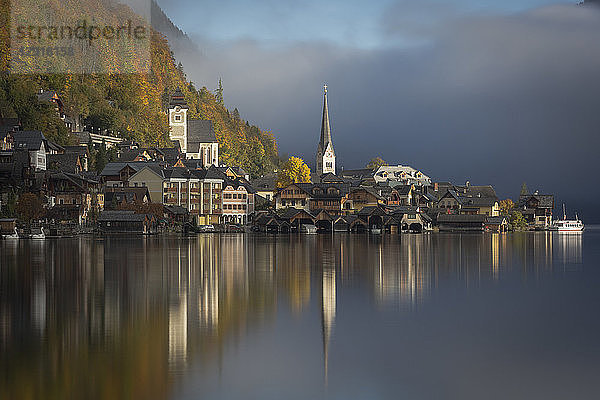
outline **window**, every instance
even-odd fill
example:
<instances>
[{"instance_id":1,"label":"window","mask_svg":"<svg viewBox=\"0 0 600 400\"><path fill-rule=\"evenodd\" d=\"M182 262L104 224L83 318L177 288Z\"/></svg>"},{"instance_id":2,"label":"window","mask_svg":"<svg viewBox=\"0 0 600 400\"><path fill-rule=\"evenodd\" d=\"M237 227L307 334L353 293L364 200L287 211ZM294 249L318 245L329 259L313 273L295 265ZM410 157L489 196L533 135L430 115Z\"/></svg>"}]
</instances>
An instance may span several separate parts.
<instances>
[{"instance_id":1,"label":"window","mask_svg":"<svg viewBox=\"0 0 600 400\"><path fill-rule=\"evenodd\" d=\"M181 115L176 115L175 117L175 121L178 122L182 121L181 120Z\"/></svg>"}]
</instances>

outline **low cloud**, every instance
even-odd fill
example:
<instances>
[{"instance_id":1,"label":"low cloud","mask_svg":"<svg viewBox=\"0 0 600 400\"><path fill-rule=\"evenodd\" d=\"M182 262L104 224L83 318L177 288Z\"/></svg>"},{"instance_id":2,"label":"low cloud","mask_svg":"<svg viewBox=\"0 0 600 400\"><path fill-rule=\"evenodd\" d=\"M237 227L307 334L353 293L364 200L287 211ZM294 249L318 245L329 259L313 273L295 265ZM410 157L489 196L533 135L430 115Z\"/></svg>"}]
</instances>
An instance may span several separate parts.
<instances>
[{"instance_id":1,"label":"low cloud","mask_svg":"<svg viewBox=\"0 0 600 400\"><path fill-rule=\"evenodd\" d=\"M558 193L560 198L574 203L599 194L600 189L588 185L595 179L596 150L600 144L600 79L600 9L571 5L546 7L508 16L458 16L448 19L438 17L426 32L427 44L413 47L389 47L373 50L346 48L325 43L303 43L282 47L265 47L256 42L214 43L195 38L204 54L201 58L188 59L181 55L189 77L208 86L223 77L226 104L241 110L244 117L275 133L282 152L301 155L313 163L319 132L323 82L330 86L330 107L338 164L346 168L360 167L373 156L379 155L391 162L406 163L422 169L435 179L495 184L501 196L516 195L523 180L533 189ZM402 22L402 7L394 7L385 17L381 27L389 34L400 34L390 21Z\"/></svg>"}]
</instances>

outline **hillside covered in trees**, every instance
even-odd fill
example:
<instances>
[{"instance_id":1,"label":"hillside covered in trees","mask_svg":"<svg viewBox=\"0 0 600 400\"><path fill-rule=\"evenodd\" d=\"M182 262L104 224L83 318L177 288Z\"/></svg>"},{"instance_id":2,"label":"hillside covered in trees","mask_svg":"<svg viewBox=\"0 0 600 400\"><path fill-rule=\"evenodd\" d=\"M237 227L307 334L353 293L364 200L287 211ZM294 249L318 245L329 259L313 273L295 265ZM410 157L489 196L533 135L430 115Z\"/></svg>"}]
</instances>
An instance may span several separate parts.
<instances>
[{"instance_id":1,"label":"hillside covered in trees","mask_svg":"<svg viewBox=\"0 0 600 400\"><path fill-rule=\"evenodd\" d=\"M50 139L60 144L71 144L73 139L50 105L38 103L36 95L40 89L57 91L64 104L64 112L75 119L80 119L86 126L150 146L165 146L169 144L168 135L169 129L165 113L170 93L180 87L189 105L189 117L212 120L221 148L222 161L242 167L255 177L274 168L278 161L276 142L273 135L241 119L237 109L231 112L224 107L222 86L213 93L205 87L198 88L186 79L182 65L176 61L165 36L157 31L152 29L150 44L151 67L148 73L120 73L116 59L102 59L104 74L34 74L16 75L8 72L10 60L10 21L9 0L0 0L0 118L19 117L24 129L41 130ZM102 13L108 21L114 19L115 25L124 19L138 18L130 9L105 0L66 0L59 2L48 2L47 6L52 8L51 12L75 20L83 18L86 12ZM73 64L86 60L72 60Z\"/></svg>"}]
</instances>

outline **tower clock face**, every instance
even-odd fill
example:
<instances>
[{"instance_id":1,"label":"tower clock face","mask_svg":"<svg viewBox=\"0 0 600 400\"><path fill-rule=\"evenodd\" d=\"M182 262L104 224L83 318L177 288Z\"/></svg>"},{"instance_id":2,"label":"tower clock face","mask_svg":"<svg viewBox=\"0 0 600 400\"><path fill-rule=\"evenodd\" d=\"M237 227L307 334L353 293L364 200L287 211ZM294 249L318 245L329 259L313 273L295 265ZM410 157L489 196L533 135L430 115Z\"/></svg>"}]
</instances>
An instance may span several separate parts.
<instances>
[{"instance_id":1,"label":"tower clock face","mask_svg":"<svg viewBox=\"0 0 600 400\"><path fill-rule=\"evenodd\" d=\"M181 108L178 106L176 106L175 109L176 112L180 112Z\"/></svg>"}]
</instances>

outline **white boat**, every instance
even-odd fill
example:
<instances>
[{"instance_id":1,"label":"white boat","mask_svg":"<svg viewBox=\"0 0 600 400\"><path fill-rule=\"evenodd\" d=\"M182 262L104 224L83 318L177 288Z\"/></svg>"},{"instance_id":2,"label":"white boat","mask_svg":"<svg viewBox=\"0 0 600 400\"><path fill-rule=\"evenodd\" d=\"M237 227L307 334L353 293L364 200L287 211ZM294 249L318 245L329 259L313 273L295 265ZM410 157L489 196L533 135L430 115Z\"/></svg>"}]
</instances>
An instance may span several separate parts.
<instances>
[{"instance_id":1,"label":"white boat","mask_svg":"<svg viewBox=\"0 0 600 400\"><path fill-rule=\"evenodd\" d=\"M45 233L43 228L44 227L40 228L38 233L32 233L30 237L32 239L45 239Z\"/></svg>"},{"instance_id":2,"label":"white boat","mask_svg":"<svg viewBox=\"0 0 600 400\"><path fill-rule=\"evenodd\" d=\"M4 238L7 239L19 239L19 235L16 227L15 226L14 231L12 234L4 235Z\"/></svg>"},{"instance_id":3,"label":"white boat","mask_svg":"<svg viewBox=\"0 0 600 400\"><path fill-rule=\"evenodd\" d=\"M567 219L566 212L563 204L563 219L557 220L552 223L551 229L560 233L578 233L583 232L584 228L583 222L579 219L577 215L576 215L574 220Z\"/></svg>"},{"instance_id":4,"label":"white boat","mask_svg":"<svg viewBox=\"0 0 600 400\"><path fill-rule=\"evenodd\" d=\"M300 227L300 233L311 234L316 234L317 232L317 228L315 225L311 224L302 224Z\"/></svg>"}]
</instances>

